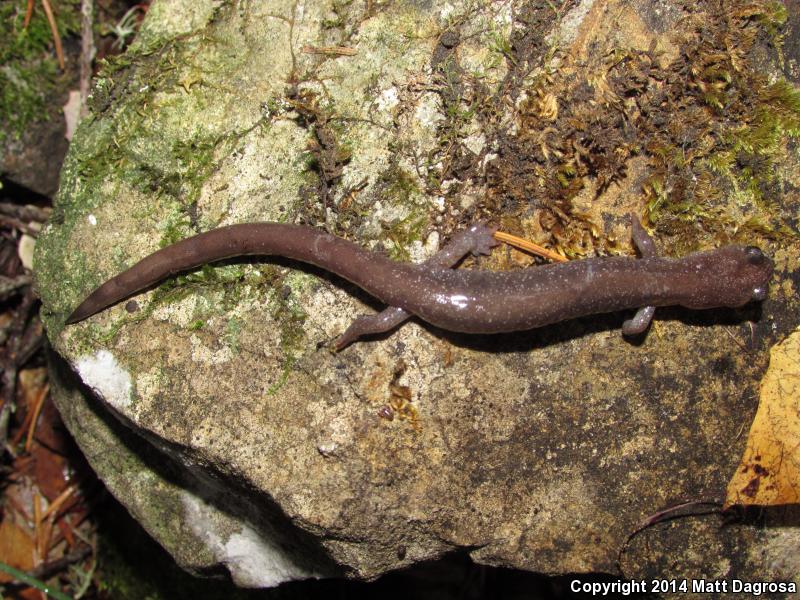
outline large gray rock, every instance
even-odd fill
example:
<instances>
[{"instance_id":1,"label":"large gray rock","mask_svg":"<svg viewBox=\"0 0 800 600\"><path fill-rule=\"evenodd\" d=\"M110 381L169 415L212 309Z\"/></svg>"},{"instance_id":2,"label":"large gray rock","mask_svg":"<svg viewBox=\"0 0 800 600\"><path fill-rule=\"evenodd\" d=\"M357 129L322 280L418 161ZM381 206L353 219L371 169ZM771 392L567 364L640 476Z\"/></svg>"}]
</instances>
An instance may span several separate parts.
<instances>
[{"instance_id":1,"label":"large gray rock","mask_svg":"<svg viewBox=\"0 0 800 600\"><path fill-rule=\"evenodd\" d=\"M778 530L740 525L721 529L714 514L650 528L629 540L644 518L686 500L720 500L741 454L771 344L797 325L796 298L785 273L798 265L796 236L771 236L781 282L760 311L661 311L646 340L631 344L618 333L624 315L598 316L509 336L457 336L414 321L386 336L333 353L329 345L356 314L381 308L351 285L303 265L276 259L234 261L179 278L66 329L63 319L91 289L166 243L224 224L267 220L311 223L406 260L422 260L463 224L482 216L579 256L595 253L632 253L626 214L645 210L666 253L736 241L766 244L770 231L751 225L758 218L778 229L796 209L798 196L766 189L767 199L748 196L762 171L797 182L779 135L744 173L745 148L730 158L721 133L748 125L747 115L774 100L758 100L758 70L771 69L770 31L781 19L702 3L692 8L670 2L478 3L464 0L413 2L171 2L155 0L134 47L105 71L96 84L91 116L80 126L64 168L56 215L37 246L36 267L44 318L54 348L77 374L56 359L56 398L66 423L107 486L184 567L209 574L224 566L242 586L273 586L290 579L343 575L365 578L462 548L476 561L550 573L622 572L629 577L792 578L798 574L796 521ZM514 269L528 259L500 248L473 268Z\"/></svg>"}]
</instances>

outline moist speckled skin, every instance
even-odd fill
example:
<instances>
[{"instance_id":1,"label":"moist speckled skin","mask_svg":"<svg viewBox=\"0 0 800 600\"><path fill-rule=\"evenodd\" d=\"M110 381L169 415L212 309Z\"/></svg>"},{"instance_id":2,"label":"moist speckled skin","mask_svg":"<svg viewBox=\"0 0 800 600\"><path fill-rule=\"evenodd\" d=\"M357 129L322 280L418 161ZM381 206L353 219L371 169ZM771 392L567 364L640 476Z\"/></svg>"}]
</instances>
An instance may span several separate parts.
<instances>
[{"instance_id":1,"label":"moist speckled skin","mask_svg":"<svg viewBox=\"0 0 800 600\"><path fill-rule=\"evenodd\" d=\"M312 227L271 223L255 223L224 227L191 237L152 254L95 290L67 319L67 323L76 323L167 277L213 261L245 255L277 255L317 265L356 284L391 307L397 307L443 329L471 333L491 333L523 330L585 315L650 306L680 305L691 308L735 307L765 299L773 262L755 247L729 246L676 259L647 256L643 258L609 257L532 267L516 272L495 272L472 270L454 270L447 267L468 252L485 253L496 243L491 237L494 230L479 224L461 233L438 255L424 264L399 263ZM648 238L636 242L640 246L653 243ZM402 322L402 311L397 312L398 322Z\"/></svg>"}]
</instances>

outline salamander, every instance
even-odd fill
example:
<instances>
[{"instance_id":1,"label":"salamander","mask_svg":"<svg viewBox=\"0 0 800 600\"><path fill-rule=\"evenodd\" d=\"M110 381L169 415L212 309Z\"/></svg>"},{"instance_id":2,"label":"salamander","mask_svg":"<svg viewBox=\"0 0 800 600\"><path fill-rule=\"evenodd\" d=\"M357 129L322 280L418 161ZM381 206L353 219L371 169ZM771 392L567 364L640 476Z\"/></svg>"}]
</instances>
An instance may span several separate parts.
<instances>
[{"instance_id":1,"label":"salamander","mask_svg":"<svg viewBox=\"0 0 800 600\"><path fill-rule=\"evenodd\" d=\"M436 326L458 332L485 334L526 330L581 316L637 308L636 316L624 322L622 330L627 336L645 332L657 306L679 305L693 309L737 307L766 298L774 264L758 247L731 245L678 258L657 257L654 243L636 218L632 215L632 238L641 257L601 257L533 267L511 272L454 269L467 254L487 254L499 243L492 237L496 230L480 222L460 232L432 258L420 264L399 262L313 227L267 222L226 226L190 237L153 253L94 290L67 318L66 324L75 324L171 276L217 260L250 255L275 255L313 264L353 283L389 306L379 314L358 316L336 343L338 350L365 335L389 331L414 315Z\"/></svg>"}]
</instances>

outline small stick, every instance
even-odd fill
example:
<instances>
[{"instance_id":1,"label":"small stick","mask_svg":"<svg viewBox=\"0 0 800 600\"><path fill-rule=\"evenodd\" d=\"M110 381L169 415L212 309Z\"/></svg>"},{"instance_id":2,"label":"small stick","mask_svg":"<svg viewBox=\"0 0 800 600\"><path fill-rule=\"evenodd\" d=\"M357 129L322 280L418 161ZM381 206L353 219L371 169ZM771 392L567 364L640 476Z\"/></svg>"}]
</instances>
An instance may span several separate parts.
<instances>
[{"instance_id":1,"label":"small stick","mask_svg":"<svg viewBox=\"0 0 800 600\"><path fill-rule=\"evenodd\" d=\"M32 16L34 8L35 0L28 0L27 4L25 17L24 22L24 28L27 29L30 23Z\"/></svg>"},{"instance_id":2,"label":"small stick","mask_svg":"<svg viewBox=\"0 0 800 600\"><path fill-rule=\"evenodd\" d=\"M44 513L42 518L47 518L54 514L68 498L72 495L75 490L75 485L70 485L52 502Z\"/></svg>"},{"instance_id":3,"label":"small stick","mask_svg":"<svg viewBox=\"0 0 800 600\"><path fill-rule=\"evenodd\" d=\"M0 215L0 223L16 229L33 237L38 237L39 231L33 227L15 218L2 215Z\"/></svg>"},{"instance_id":4,"label":"small stick","mask_svg":"<svg viewBox=\"0 0 800 600\"><path fill-rule=\"evenodd\" d=\"M550 250L522 238L500 231L496 231L494 237L499 241L507 243L516 247L533 253L537 255L551 260L557 262L567 262L568 259Z\"/></svg>"},{"instance_id":5,"label":"small stick","mask_svg":"<svg viewBox=\"0 0 800 600\"><path fill-rule=\"evenodd\" d=\"M49 2L49 0L42 0L42 4L48 20L54 40L56 54L58 59L61 70L65 70L65 63L61 39L58 31L57 26L53 12Z\"/></svg>"},{"instance_id":6,"label":"small stick","mask_svg":"<svg viewBox=\"0 0 800 600\"><path fill-rule=\"evenodd\" d=\"M69 515L65 515L63 519L59 519L56 523L64 540L66 541L67 545L71 548L75 548L75 537L72 532L71 527L69 523Z\"/></svg>"},{"instance_id":7,"label":"small stick","mask_svg":"<svg viewBox=\"0 0 800 600\"><path fill-rule=\"evenodd\" d=\"M357 50L353 48L340 46L330 46L320 47L308 45L304 45L302 49L303 52L307 54L317 54L331 56L353 56L357 54Z\"/></svg>"},{"instance_id":8,"label":"small stick","mask_svg":"<svg viewBox=\"0 0 800 600\"><path fill-rule=\"evenodd\" d=\"M93 0L82 0L81 5L81 42L80 73L79 86L81 103L80 112L80 117L82 118L88 115L88 97L90 92L92 72L92 66L96 53L93 30Z\"/></svg>"},{"instance_id":9,"label":"small stick","mask_svg":"<svg viewBox=\"0 0 800 600\"><path fill-rule=\"evenodd\" d=\"M34 205L26 205L22 206L13 204L8 202L0 202L0 214L16 218L25 222L36 221L40 223L46 222L52 213L52 209L48 208L41 208Z\"/></svg>"},{"instance_id":10,"label":"small stick","mask_svg":"<svg viewBox=\"0 0 800 600\"><path fill-rule=\"evenodd\" d=\"M34 489L33 497L34 519L34 532L36 555L36 560L37 564L44 562L43 551L42 552L43 543L42 539L43 535L42 528L42 521L41 516L42 512L41 507L41 498L39 490Z\"/></svg>"},{"instance_id":11,"label":"small stick","mask_svg":"<svg viewBox=\"0 0 800 600\"><path fill-rule=\"evenodd\" d=\"M49 383L41 389L37 398L32 418L30 422L25 447L25 452L30 452L37 421L43 405L49 391Z\"/></svg>"},{"instance_id":12,"label":"small stick","mask_svg":"<svg viewBox=\"0 0 800 600\"><path fill-rule=\"evenodd\" d=\"M42 520L46 520L43 539L43 549L42 560L46 560L50 550L54 524L55 524L58 517L58 511L63 504L71 497L76 489L74 485L70 485L50 504L42 516Z\"/></svg>"},{"instance_id":13,"label":"small stick","mask_svg":"<svg viewBox=\"0 0 800 600\"><path fill-rule=\"evenodd\" d=\"M62 571L70 565L83 560L93 553L91 546L83 546L77 550L58 559L43 563L28 573L31 576L37 579L46 580Z\"/></svg>"}]
</instances>

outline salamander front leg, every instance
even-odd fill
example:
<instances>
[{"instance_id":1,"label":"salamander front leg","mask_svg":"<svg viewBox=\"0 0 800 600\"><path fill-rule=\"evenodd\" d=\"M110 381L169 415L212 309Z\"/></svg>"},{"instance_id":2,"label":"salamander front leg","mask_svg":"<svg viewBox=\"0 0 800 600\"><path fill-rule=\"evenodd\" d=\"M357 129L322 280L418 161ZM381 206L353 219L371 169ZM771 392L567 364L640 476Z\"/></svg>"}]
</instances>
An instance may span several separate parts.
<instances>
[{"instance_id":1,"label":"salamander front leg","mask_svg":"<svg viewBox=\"0 0 800 600\"><path fill-rule=\"evenodd\" d=\"M631 212L632 239L635 246L643 258L657 257L657 253L654 241L641 224L638 218ZM639 309L632 319L627 320L623 323L622 330L623 335L631 336L641 334L649 327L655 312L655 306L646 306Z\"/></svg>"},{"instance_id":2,"label":"salamander front leg","mask_svg":"<svg viewBox=\"0 0 800 600\"><path fill-rule=\"evenodd\" d=\"M635 246L643 258L657 257L657 253L654 241L644 228L638 218L631 212L632 239Z\"/></svg>"},{"instance_id":3,"label":"salamander front leg","mask_svg":"<svg viewBox=\"0 0 800 600\"><path fill-rule=\"evenodd\" d=\"M433 256L421 264L429 267L450 268L455 267L461 259L470 253L475 256L490 254L492 248L500 244L493 236L498 229L479 222L462 231L456 233L446 245Z\"/></svg>"},{"instance_id":4,"label":"salamander front leg","mask_svg":"<svg viewBox=\"0 0 800 600\"><path fill-rule=\"evenodd\" d=\"M489 254L492 248L500 243L493 236L497 228L487 227L484 223L477 223L464 230L455 234L447 244L433 256L425 261L422 265L435 268L453 268L469 253L474 255ZM374 315L362 315L356 318L346 331L335 341L335 347L338 352L361 337L366 335L383 333L398 326L413 315L401 308L391 306Z\"/></svg>"}]
</instances>

